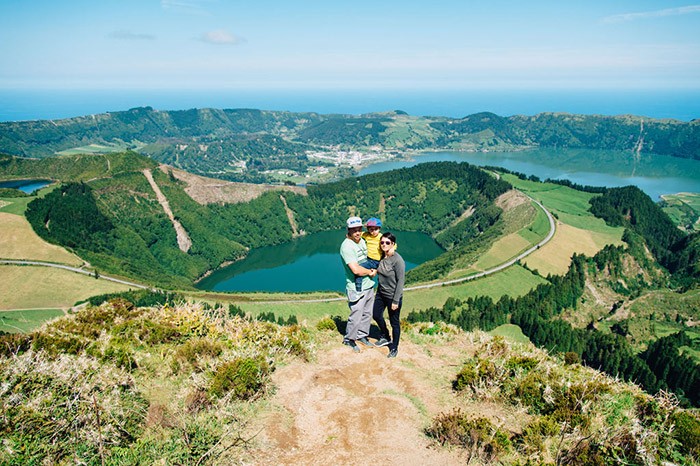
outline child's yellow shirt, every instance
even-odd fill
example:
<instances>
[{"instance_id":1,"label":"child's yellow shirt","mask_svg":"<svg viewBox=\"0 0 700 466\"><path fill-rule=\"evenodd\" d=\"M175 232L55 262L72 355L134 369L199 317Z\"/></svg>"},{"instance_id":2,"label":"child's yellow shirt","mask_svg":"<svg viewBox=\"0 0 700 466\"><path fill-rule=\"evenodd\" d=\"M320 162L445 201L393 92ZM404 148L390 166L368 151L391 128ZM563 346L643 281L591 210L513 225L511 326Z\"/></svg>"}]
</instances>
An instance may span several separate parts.
<instances>
[{"instance_id":1,"label":"child's yellow shirt","mask_svg":"<svg viewBox=\"0 0 700 466\"><path fill-rule=\"evenodd\" d=\"M377 234L376 236L372 236L369 232L363 232L362 237L365 241L367 245L367 254L368 258L379 261L381 258L381 253L380 244L381 234Z\"/></svg>"}]
</instances>

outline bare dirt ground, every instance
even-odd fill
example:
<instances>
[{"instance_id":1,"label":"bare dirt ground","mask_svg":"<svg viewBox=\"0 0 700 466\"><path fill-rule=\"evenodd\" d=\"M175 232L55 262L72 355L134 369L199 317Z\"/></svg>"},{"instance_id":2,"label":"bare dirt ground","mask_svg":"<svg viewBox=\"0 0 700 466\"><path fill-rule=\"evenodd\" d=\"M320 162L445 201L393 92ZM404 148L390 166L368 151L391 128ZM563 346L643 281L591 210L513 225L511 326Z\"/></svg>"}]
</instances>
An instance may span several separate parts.
<instances>
[{"instance_id":1,"label":"bare dirt ground","mask_svg":"<svg viewBox=\"0 0 700 466\"><path fill-rule=\"evenodd\" d=\"M424 432L438 413L452 411L453 407L464 404L451 389L451 383L467 355L473 353L476 345L459 336L447 344L416 344L402 338L398 359L387 359L388 348L368 348L361 345L362 353L356 354L341 344L338 336L318 349L315 362L298 361L274 371L273 382L277 389L263 418L256 441L258 447L252 452L253 463L267 465L328 464L437 465L465 464L466 460L460 450L434 445Z\"/></svg>"},{"instance_id":2,"label":"bare dirt ground","mask_svg":"<svg viewBox=\"0 0 700 466\"><path fill-rule=\"evenodd\" d=\"M187 253L192 246L192 242L187 232L180 222L175 218L168 201L159 188L154 179L150 170L143 170L143 174L147 179L156 195L156 196L164 211L170 220L176 232L178 246L183 252Z\"/></svg>"},{"instance_id":3,"label":"bare dirt ground","mask_svg":"<svg viewBox=\"0 0 700 466\"><path fill-rule=\"evenodd\" d=\"M167 173L171 171L176 178L186 183L188 187L184 189L190 197L197 202L202 205L214 203L236 203L247 202L258 197L269 190L289 191L301 194L306 194L306 189L302 187L258 184L230 182L196 175L161 164L160 169Z\"/></svg>"}]
</instances>

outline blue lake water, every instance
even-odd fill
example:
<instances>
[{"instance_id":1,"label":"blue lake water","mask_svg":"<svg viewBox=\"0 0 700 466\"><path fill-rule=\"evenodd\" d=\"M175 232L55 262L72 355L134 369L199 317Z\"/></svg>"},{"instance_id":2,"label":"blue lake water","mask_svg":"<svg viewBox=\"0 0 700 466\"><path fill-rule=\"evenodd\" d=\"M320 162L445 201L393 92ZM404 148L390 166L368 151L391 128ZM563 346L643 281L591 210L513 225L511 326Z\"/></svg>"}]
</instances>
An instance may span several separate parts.
<instances>
[{"instance_id":1,"label":"blue lake water","mask_svg":"<svg viewBox=\"0 0 700 466\"><path fill-rule=\"evenodd\" d=\"M373 173L410 166L425 162L444 161L466 162L480 166L497 166L528 175L535 175L542 179L566 179L582 185L614 187L636 185L650 196L653 200L658 201L660 195L681 192L689 192L700 193L700 161L659 155L643 154L637 159L631 152L573 149L535 149L526 151L510 152L428 152L418 154L407 160L394 160L368 166L360 171L360 175Z\"/></svg>"},{"instance_id":2,"label":"blue lake water","mask_svg":"<svg viewBox=\"0 0 700 466\"><path fill-rule=\"evenodd\" d=\"M52 182L49 180L14 180L10 181L0 181L0 188L11 188L18 189L28 194L30 194L50 184Z\"/></svg>"}]
</instances>

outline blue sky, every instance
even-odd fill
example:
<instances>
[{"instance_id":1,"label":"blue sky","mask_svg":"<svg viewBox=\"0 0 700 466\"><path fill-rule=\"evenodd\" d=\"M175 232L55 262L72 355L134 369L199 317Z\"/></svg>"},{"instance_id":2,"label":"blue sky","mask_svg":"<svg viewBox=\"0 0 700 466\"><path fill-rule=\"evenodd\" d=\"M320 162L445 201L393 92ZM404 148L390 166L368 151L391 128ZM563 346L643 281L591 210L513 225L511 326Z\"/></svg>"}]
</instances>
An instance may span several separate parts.
<instances>
[{"instance_id":1,"label":"blue sky","mask_svg":"<svg viewBox=\"0 0 700 466\"><path fill-rule=\"evenodd\" d=\"M1 0L0 5L0 89L24 88L167 89L532 89L544 88L579 89L700 89L700 4L674 1L480 1L310 0L306 1L146 0L53 1L35 0Z\"/></svg>"}]
</instances>

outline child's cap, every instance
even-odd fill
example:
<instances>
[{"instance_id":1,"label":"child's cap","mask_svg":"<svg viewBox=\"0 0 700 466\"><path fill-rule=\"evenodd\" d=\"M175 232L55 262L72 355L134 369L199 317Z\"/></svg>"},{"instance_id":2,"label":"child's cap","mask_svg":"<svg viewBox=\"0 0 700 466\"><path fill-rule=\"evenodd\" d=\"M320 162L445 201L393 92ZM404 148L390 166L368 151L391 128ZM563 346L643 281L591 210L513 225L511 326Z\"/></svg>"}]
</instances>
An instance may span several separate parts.
<instances>
[{"instance_id":1,"label":"child's cap","mask_svg":"<svg viewBox=\"0 0 700 466\"><path fill-rule=\"evenodd\" d=\"M366 223L366 226L369 227L381 227L382 225L382 223L380 219L373 217L369 219L368 219Z\"/></svg>"}]
</instances>

